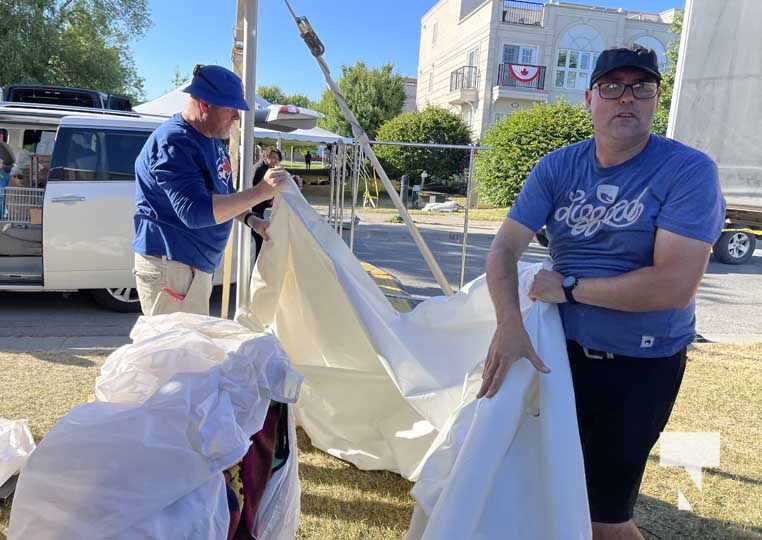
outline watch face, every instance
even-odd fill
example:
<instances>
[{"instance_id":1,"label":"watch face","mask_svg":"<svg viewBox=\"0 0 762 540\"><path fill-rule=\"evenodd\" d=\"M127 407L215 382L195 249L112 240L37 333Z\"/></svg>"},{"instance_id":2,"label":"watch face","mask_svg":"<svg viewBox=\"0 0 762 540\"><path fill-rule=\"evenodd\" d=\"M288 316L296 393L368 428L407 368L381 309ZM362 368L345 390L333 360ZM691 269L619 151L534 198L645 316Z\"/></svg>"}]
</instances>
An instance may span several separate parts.
<instances>
[{"instance_id":1,"label":"watch face","mask_svg":"<svg viewBox=\"0 0 762 540\"><path fill-rule=\"evenodd\" d=\"M563 279L562 283L562 287L567 288L573 287L576 283L576 277L572 276L568 276Z\"/></svg>"}]
</instances>

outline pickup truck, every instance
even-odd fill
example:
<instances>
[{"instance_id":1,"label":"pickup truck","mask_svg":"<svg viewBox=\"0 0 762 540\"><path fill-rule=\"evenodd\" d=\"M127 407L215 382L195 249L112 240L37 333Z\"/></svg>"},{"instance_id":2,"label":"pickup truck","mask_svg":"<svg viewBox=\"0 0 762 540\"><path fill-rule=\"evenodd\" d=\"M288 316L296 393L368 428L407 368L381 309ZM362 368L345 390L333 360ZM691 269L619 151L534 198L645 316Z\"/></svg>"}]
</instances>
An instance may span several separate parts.
<instances>
[{"instance_id":1,"label":"pickup truck","mask_svg":"<svg viewBox=\"0 0 762 540\"><path fill-rule=\"evenodd\" d=\"M6 188L0 190L0 291L88 291L99 305L112 310L127 312L139 311L140 307L132 271L133 255L132 251L134 200L134 162L149 135L164 121L163 117L146 117L134 112L121 112L91 109L63 109L41 105L0 103L0 135L17 157L26 152L27 164L15 172ZM288 113L278 105L271 111L262 113L270 120L283 122ZM222 282L218 271L214 283ZM315 124L313 118L304 122Z\"/></svg>"},{"instance_id":2,"label":"pickup truck","mask_svg":"<svg viewBox=\"0 0 762 540\"><path fill-rule=\"evenodd\" d=\"M762 110L759 97L762 92L762 53L758 23L762 10L760 0L735 0L731 10L725 3L689 0L686 4L679 59L676 68L675 83L667 135L709 154L718 164L721 188L727 203L726 222L722 235L714 245L713 253L716 259L727 264L744 264L754 256L758 238L762 240L762 132L760 125Z\"/></svg>"}]
</instances>

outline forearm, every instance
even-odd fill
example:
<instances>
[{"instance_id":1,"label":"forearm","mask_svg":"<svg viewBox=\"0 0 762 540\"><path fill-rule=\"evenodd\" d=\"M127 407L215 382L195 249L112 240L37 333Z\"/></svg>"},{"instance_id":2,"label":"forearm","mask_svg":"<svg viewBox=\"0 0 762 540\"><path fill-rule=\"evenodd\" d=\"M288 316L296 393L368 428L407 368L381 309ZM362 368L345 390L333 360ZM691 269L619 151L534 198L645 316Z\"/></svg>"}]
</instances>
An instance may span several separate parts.
<instances>
[{"instance_id":1,"label":"forearm","mask_svg":"<svg viewBox=\"0 0 762 540\"><path fill-rule=\"evenodd\" d=\"M261 191L258 184L252 188L236 193L225 195L213 195L212 199L214 219L216 223L223 223L235 218L242 220L246 213L254 206L272 197L270 194L266 194Z\"/></svg>"},{"instance_id":2,"label":"forearm","mask_svg":"<svg viewBox=\"0 0 762 540\"><path fill-rule=\"evenodd\" d=\"M497 322L498 326L523 328L518 293L518 271L516 258L504 248L494 245L488 256L486 264L486 274L488 289L495 308Z\"/></svg>"},{"instance_id":3,"label":"forearm","mask_svg":"<svg viewBox=\"0 0 762 540\"><path fill-rule=\"evenodd\" d=\"M655 266L642 268L616 276L599 278L581 278L573 291L574 298L577 302L627 312L641 312L685 308L695 296L698 284L677 269L661 269Z\"/></svg>"}]
</instances>

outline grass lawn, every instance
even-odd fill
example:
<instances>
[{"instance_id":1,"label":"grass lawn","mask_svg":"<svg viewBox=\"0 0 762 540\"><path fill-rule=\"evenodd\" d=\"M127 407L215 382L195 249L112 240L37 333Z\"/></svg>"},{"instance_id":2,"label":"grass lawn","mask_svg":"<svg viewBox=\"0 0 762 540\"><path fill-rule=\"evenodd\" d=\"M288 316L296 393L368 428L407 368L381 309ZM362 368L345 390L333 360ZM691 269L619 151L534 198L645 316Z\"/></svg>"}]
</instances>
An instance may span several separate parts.
<instances>
[{"instance_id":1,"label":"grass lawn","mask_svg":"<svg viewBox=\"0 0 762 540\"><path fill-rule=\"evenodd\" d=\"M702 491L698 490L683 469L659 467L658 445L654 448L644 479L635 515L648 539L762 539L762 344L732 346L701 343L691 348L684 383L668 427L669 431L719 431L721 435L720 468L704 470ZM411 484L392 473L362 471L312 448L305 433L299 433L302 515L297 538L301 540L381 540L402 538L414 504L408 495ZM86 400L93 391L95 378L107 352L0 354L0 418L28 418L35 438L41 439L55 422L73 406ZM0 505L0 540L5 540L10 504ZM684 493L695 511L687 512L677 510L677 489Z\"/></svg>"}]
</instances>

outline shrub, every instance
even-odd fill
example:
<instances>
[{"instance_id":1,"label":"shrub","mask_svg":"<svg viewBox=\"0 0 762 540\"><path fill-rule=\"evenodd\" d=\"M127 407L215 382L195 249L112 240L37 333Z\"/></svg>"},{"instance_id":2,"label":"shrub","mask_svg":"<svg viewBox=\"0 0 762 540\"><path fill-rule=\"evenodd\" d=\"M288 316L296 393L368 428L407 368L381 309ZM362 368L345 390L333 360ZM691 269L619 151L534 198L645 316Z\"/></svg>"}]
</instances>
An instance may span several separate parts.
<instances>
[{"instance_id":1,"label":"shrub","mask_svg":"<svg viewBox=\"0 0 762 540\"><path fill-rule=\"evenodd\" d=\"M512 205L531 170L538 161L549 152L570 144L592 137L592 124L589 113L581 106L572 105L564 101L558 103L536 105L531 109L520 110L490 128L480 143L485 146L493 146L495 150L483 150L477 154L475 162L475 177L480 195L482 199L496 206L504 207Z\"/></svg>"},{"instance_id":2,"label":"shrub","mask_svg":"<svg viewBox=\"0 0 762 540\"><path fill-rule=\"evenodd\" d=\"M374 145L374 151L390 177L398 178L406 172L411 176L411 184L419 183L421 174L424 170L429 174L425 184L438 184L455 187L459 182L452 177L462 171L467 161L467 151L455 149L439 149L416 147ZM459 116L440 107L429 107L420 112L404 113L382 124L377 135L378 140L387 141L466 145L472 143L469 129Z\"/></svg>"}]
</instances>

